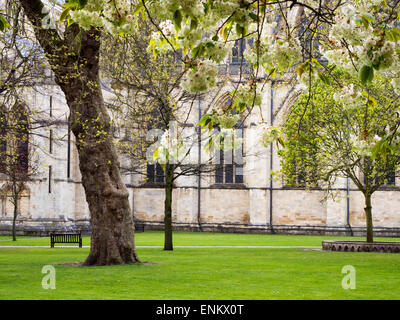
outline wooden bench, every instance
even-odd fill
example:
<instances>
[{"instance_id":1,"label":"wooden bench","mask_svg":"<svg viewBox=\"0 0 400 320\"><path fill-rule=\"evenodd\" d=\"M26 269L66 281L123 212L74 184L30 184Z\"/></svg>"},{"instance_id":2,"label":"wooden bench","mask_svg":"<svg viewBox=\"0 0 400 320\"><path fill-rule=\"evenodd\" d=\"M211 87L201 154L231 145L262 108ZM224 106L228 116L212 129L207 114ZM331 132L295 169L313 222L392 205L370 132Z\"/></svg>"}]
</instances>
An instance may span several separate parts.
<instances>
[{"instance_id":1,"label":"wooden bench","mask_svg":"<svg viewBox=\"0 0 400 320\"><path fill-rule=\"evenodd\" d=\"M135 232L144 232L145 228L144 227L144 223L139 221L140 220L134 220Z\"/></svg>"},{"instance_id":2,"label":"wooden bench","mask_svg":"<svg viewBox=\"0 0 400 320\"><path fill-rule=\"evenodd\" d=\"M77 233L65 233L53 232L50 234L51 248L54 248L54 244L57 243L78 243L80 248L82 248L82 239L81 232Z\"/></svg>"}]
</instances>

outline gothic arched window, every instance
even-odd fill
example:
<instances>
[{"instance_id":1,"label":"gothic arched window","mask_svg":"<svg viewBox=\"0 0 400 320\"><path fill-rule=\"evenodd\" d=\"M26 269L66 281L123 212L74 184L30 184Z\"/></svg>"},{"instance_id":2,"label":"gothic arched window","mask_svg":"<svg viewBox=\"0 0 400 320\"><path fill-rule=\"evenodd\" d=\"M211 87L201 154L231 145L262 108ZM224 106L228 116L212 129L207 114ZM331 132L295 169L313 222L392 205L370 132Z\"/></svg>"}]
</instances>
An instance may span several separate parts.
<instances>
[{"instance_id":1,"label":"gothic arched window","mask_svg":"<svg viewBox=\"0 0 400 320\"><path fill-rule=\"evenodd\" d=\"M215 183L221 184L244 183L243 174L243 144L238 148L228 148L228 150L217 150L215 155L217 164L215 170ZM219 105L230 108L233 103L230 94L226 94L221 97L217 103ZM240 120L239 123L233 128L237 131L235 137L242 140L243 138L243 133L244 127ZM232 112L236 114L235 108ZM233 139L231 143L234 143Z\"/></svg>"},{"instance_id":2,"label":"gothic arched window","mask_svg":"<svg viewBox=\"0 0 400 320\"><path fill-rule=\"evenodd\" d=\"M13 122L16 124L15 133L15 138L17 143L16 148L17 165L22 174L28 172L29 160L29 122L27 114L27 110L25 105L21 103L17 103L13 109L13 113L15 121Z\"/></svg>"}]
</instances>

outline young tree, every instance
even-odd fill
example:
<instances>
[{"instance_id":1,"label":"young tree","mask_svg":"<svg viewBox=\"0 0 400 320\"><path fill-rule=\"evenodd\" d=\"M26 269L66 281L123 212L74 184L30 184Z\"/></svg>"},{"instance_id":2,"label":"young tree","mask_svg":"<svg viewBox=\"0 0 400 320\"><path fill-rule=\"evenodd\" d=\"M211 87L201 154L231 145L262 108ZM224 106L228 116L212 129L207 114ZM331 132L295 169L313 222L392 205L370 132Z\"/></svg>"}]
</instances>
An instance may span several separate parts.
<instances>
[{"instance_id":1,"label":"young tree","mask_svg":"<svg viewBox=\"0 0 400 320\"><path fill-rule=\"evenodd\" d=\"M14 207L13 216L12 233L13 241L16 241L16 220L20 210L19 204L22 194L28 185L26 185L39 171L39 163L36 157L33 146L29 144L29 112L25 105L17 100L15 105L7 111L4 105L0 113L0 172L4 175L5 185L2 187L6 194L11 193L10 200Z\"/></svg>"},{"instance_id":2,"label":"young tree","mask_svg":"<svg viewBox=\"0 0 400 320\"><path fill-rule=\"evenodd\" d=\"M175 180L182 176L196 176L214 171L214 165L211 165L211 158L208 162L199 163L191 157L198 149L201 143L198 139L196 123L192 123L194 105L197 101L198 96L189 94L179 89L179 80L184 73L178 56L172 53L163 53L156 55L147 49L152 26L141 21L141 32L120 38L110 36L103 42L102 59L102 68L103 76L110 82L116 97L110 107L116 116L118 125L123 127L125 131L125 140L118 142L119 149L128 158L129 164L123 167L125 173L145 174L148 165L159 163L163 169L163 174L156 178L164 180L161 186L165 189L164 219L165 241L163 250L173 250L172 215L172 194ZM158 142L154 143L154 138L158 138ZM155 170L155 174L161 174Z\"/></svg>"},{"instance_id":3,"label":"young tree","mask_svg":"<svg viewBox=\"0 0 400 320\"><path fill-rule=\"evenodd\" d=\"M394 177L400 165L400 157L397 153L386 154L376 151L376 143L388 134L398 123L399 100L392 87L381 77L376 78L373 85L369 86L366 91L360 91L363 87L360 82L348 75L342 74L337 76L342 79L347 91L346 95L340 95L344 90L338 90L337 84L333 83L329 85L319 81L314 87L310 97L306 94L301 95L296 103L291 107L291 111L283 130L286 137L286 149L279 152L282 157L282 173L288 185L295 185L299 183L307 187L320 186L329 192L338 178L350 178L363 195L365 200L366 234L366 242L373 242L372 194L380 187ZM397 145L400 141L396 137L391 143ZM298 126L301 118L301 127Z\"/></svg>"},{"instance_id":4,"label":"young tree","mask_svg":"<svg viewBox=\"0 0 400 320\"><path fill-rule=\"evenodd\" d=\"M0 33L0 165L1 180L5 181L3 188L4 192L9 195L14 208L13 224L12 229L13 240L16 240L16 220L20 210L19 205L22 193L27 188L26 184L38 173L39 166L36 156L37 145L33 143L32 137L37 134L36 129L46 127L56 122L43 117L44 113L22 101L24 96L37 90L37 84L47 80L45 57L32 32L22 23L24 18L22 7L18 2L10 1L5 4L1 1L2 15L2 22L0 27L4 32Z\"/></svg>"}]
</instances>

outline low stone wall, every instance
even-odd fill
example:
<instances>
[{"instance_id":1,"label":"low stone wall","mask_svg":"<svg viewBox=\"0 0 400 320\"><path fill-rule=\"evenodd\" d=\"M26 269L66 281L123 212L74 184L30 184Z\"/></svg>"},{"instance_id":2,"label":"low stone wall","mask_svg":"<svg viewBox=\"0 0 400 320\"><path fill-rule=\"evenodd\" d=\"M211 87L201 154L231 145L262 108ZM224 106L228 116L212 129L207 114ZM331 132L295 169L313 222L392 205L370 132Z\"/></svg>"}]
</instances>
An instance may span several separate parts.
<instances>
[{"instance_id":1,"label":"low stone wall","mask_svg":"<svg viewBox=\"0 0 400 320\"><path fill-rule=\"evenodd\" d=\"M58 219L37 219L33 220L23 219L17 219L16 226L16 234L20 236L48 236L52 232L58 231L65 232L80 232L85 235L90 234L90 225L89 221L85 220L79 221L66 221ZM12 231L12 219L2 218L0 221L0 235L11 235Z\"/></svg>"},{"instance_id":2,"label":"low stone wall","mask_svg":"<svg viewBox=\"0 0 400 320\"><path fill-rule=\"evenodd\" d=\"M190 222L176 222L172 224L175 231L212 232L237 233L274 234L318 235L335 236L359 236L364 237L366 234L366 229L362 227L335 226L291 225L258 225L247 223L210 223L202 222L201 224ZM54 231L73 232L82 232L82 234L90 234L90 223L88 219L77 220L47 219L37 219L33 220L27 219L18 219L16 227L18 235L45 236ZM147 230L164 230L164 221L151 221L138 220L138 231ZM374 227L374 235L377 237L400 237L400 228L388 228ZM0 235L10 235L12 230L12 219L4 218L0 218Z\"/></svg>"},{"instance_id":3,"label":"low stone wall","mask_svg":"<svg viewBox=\"0 0 400 320\"><path fill-rule=\"evenodd\" d=\"M362 241L322 241L322 249L326 251L331 251L354 252L372 252L393 253L400 253L400 242L375 242L371 243Z\"/></svg>"},{"instance_id":4,"label":"low stone wall","mask_svg":"<svg viewBox=\"0 0 400 320\"><path fill-rule=\"evenodd\" d=\"M272 226L266 225L238 224L233 224L225 223L221 224L213 223L201 223L201 226L197 223L173 223L174 230L179 231L194 231L213 232L236 233L272 234L314 235L341 236L358 236L362 237L366 236L366 228L359 227L353 228L346 226L315 226L293 225L276 225ZM377 237L400 237L400 228L382 228L376 227L373 234ZM142 221L144 224L145 230L164 230L164 225L163 221Z\"/></svg>"}]
</instances>

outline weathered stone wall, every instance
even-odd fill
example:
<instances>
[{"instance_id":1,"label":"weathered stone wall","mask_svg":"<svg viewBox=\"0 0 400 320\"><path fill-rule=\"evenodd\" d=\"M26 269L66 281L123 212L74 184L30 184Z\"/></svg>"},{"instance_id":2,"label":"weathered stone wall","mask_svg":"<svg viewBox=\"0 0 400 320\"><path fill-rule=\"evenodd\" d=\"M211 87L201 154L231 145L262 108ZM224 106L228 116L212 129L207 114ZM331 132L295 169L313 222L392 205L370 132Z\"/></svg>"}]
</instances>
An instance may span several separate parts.
<instances>
[{"instance_id":1,"label":"weathered stone wall","mask_svg":"<svg viewBox=\"0 0 400 320\"><path fill-rule=\"evenodd\" d=\"M349 199L347 198L346 181L342 180L337 183L338 192L335 199L322 200L325 193L321 190L308 191L300 189L286 188L279 180L270 182L271 170L279 171L279 159L274 145L271 158L271 147L266 149L257 143L257 133L251 130L260 119L254 113L246 120L244 132L244 182L239 184L216 184L214 173L202 174L200 182L202 188L198 189L199 177L195 175L178 179L173 194L173 220L175 228L183 230L193 230L247 232L261 232L327 234L362 234L365 228L363 195L350 183ZM21 212L18 218L18 233L23 234L45 234L53 230L68 230L79 229L90 232L89 212L81 180L76 149L72 140L70 144L71 152L68 160L67 122L54 128L60 141L54 144L52 153L49 153L48 129L43 129L35 139L41 147L42 171L30 185L21 202ZM136 219L145 223L147 229L161 229L163 224L164 197L164 188L145 184L145 175L125 175L124 180L128 186L131 205ZM378 235L400 235L400 193L395 187L388 190L377 191L373 197L373 212L375 229ZM49 104L49 96L53 96L53 116L66 119L68 111L62 96L53 86L32 95L32 103L41 104L45 111ZM264 123L271 120L271 107L285 111L280 101L286 98L282 88L272 90L266 85L264 101L261 111ZM0 212L0 234L9 234L11 229L12 213L10 203L2 197ZM191 118L197 124L199 108L207 108L207 100L194 103ZM283 116L278 112L275 119L282 121ZM204 161L209 156L202 150L201 154ZM53 168L49 177L49 166ZM196 160L197 150L193 155Z\"/></svg>"}]
</instances>

